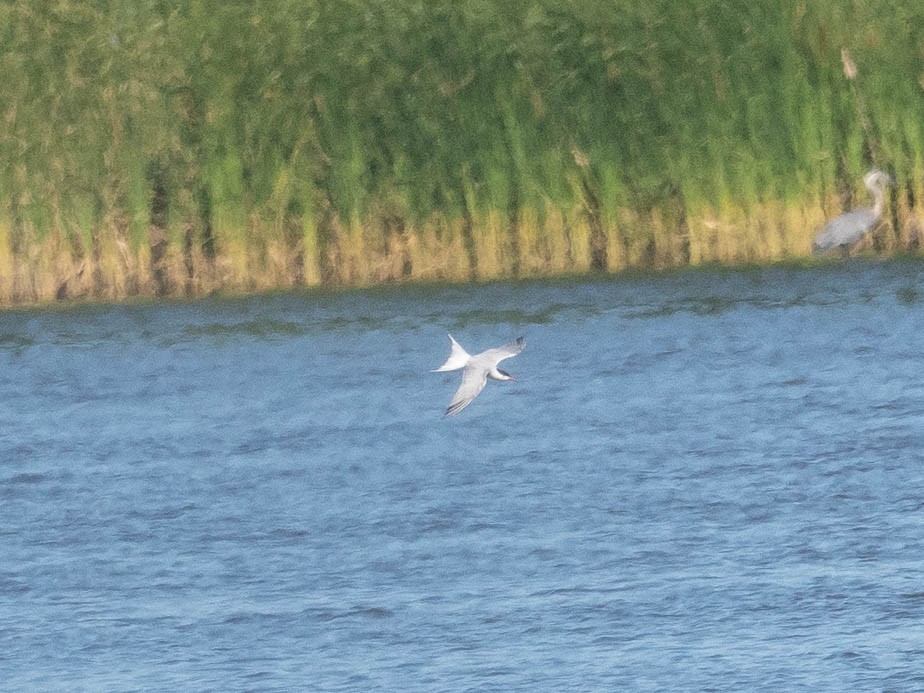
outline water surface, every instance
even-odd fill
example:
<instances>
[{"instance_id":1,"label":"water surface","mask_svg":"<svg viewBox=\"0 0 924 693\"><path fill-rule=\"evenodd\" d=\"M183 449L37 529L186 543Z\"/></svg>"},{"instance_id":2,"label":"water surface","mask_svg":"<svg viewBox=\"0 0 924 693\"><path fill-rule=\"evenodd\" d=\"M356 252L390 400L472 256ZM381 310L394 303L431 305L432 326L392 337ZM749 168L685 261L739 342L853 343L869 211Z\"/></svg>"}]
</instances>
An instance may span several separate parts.
<instances>
[{"instance_id":1,"label":"water surface","mask_svg":"<svg viewBox=\"0 0 924 693\"><path fill-rule=\"evenodd\" d=\"M339 691L398 690L914 690L924 688L924 467L924 265L852 262L823 268L685 272L604 280L295 294L177 304L84 307L0 313L0 687L4 690L306 690ZM457 418L441 418L459 375L429 373L448 355L447 331L473 352L524 334L527 350L504 364L518 382L494 383Z\"/></svg>"}]
</instances>

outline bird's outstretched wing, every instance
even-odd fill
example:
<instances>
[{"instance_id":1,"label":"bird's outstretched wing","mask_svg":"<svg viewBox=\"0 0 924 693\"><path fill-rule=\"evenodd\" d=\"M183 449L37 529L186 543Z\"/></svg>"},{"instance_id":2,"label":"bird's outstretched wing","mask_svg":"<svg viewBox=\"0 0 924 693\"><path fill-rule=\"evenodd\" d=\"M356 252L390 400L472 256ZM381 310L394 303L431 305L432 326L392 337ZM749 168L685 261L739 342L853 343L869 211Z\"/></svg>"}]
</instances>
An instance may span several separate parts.
<instances>
[{"instance_id":1,"label":"bird's outstretched wing","mask_svg":"<svg viewBox=\"0 0 924 693\"><path fill-rule=\"evenodd\" d=\"M517 355L525 348L525 338L519 337L515 341L500 347L488 350L478 355L486 362L493 362L494 364Z\"/></svg>"},{"instance_id":2,"label":"bird's outstretched wing","mask_svg":"<svg viewBox=\"0 0 924 693\"><path fill-rule=\"evenodd\" d=\"M457 414L472 402L484 388L487 380L487 371L481 368L468 367L464 370L461 383L444 415L451 416Z\"/></svg>"}]
</instances>

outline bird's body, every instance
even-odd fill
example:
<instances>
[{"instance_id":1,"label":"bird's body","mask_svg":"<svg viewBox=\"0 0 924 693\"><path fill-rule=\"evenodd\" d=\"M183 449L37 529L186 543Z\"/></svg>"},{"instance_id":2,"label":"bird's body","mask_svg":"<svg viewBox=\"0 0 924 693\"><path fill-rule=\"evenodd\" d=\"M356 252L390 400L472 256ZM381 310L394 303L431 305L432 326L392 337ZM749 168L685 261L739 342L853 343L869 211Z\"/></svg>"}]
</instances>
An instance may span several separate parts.
<instances>
[{"instance_id":1,"label":"bird's body","mask_svg":"<svg viewBox=\"0 0 924 693\"><path fill-rule=\"evenodd\" d=\"M446 417L457 414L475 399L485 386L488 378L501 381L516 380L511 375L498 368L498 364L505 359L515 356L521 352L525 346L525 340L521 337L514 342L501 347L490 349L475 355L468 354L450 334L451 352L446 362L432 372L441 372L463 369L462 381L445 413Z\"/></svg>"},{"instance_id":2,"label":"bird's body","mask_svg":"<svg viewBox=\"0 0 924 693\"><path fill-rule=\"evenodd\" d=\"M833 220L820 232L816 235L813 244L813 253L818 254L838 248L846 250L860 239L877 225L882 216L884 205L884 190L887 185L891 185L893 181L888 175L877 169L873 169L864 176L864 184L873 197L873 206L869 208L859 208L841 215Z\"/></svg>"}]
</instances>

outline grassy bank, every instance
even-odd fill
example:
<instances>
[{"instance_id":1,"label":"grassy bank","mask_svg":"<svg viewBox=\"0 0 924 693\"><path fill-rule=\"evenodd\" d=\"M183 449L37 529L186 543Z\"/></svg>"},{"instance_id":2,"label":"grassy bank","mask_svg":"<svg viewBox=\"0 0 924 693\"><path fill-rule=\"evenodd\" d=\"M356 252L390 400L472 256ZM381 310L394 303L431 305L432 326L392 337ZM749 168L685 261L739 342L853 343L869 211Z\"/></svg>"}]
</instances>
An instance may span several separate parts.
<instances>
[{"instance_id":1,"label":"grassy bank","mask_svg":"<svg viewBox=\"0 0 924 693\"><path fill-rule=\"evenodd\" d=\"M507 277L723 262L761 262L806 255L814 231L843 208L866 203L861 174L873 164L888 169L897 180L884 226L869 243L878 251L917 251L924 225L924 5L865 0L828 5L791 0L745 3L714 0L636 2L436 0L303 0L148 2L15 1L0 10L0 303L44 301L79 296L186 295L307 285Z\"/></svg>"}]
</instances>

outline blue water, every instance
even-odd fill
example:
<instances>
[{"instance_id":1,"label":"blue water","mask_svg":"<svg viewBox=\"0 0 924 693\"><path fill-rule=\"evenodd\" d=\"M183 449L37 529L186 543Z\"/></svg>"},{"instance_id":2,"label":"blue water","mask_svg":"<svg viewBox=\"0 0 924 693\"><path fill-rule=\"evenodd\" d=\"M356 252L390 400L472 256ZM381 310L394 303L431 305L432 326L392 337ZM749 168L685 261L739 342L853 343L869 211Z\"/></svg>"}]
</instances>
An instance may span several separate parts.
<instances>
[{"instance_id":1,"label":"blue water","mask_svg":"<svg viewBox=\"0 0 924 693\"><path fill-rule=\"evenodd\" d=\"M245 299L0 313L0 689L56 691L299 690L338 691L590 690L833 691L924 690L924 265L920 264L851 262L828 267L692 272L591 281L291 294ZM448 356L448 331L473 352L525 335L527 350L504 364L518 381L494 383L459 417L441 418L460 376L429 372Z\"/></svg>"}]
</instances>

